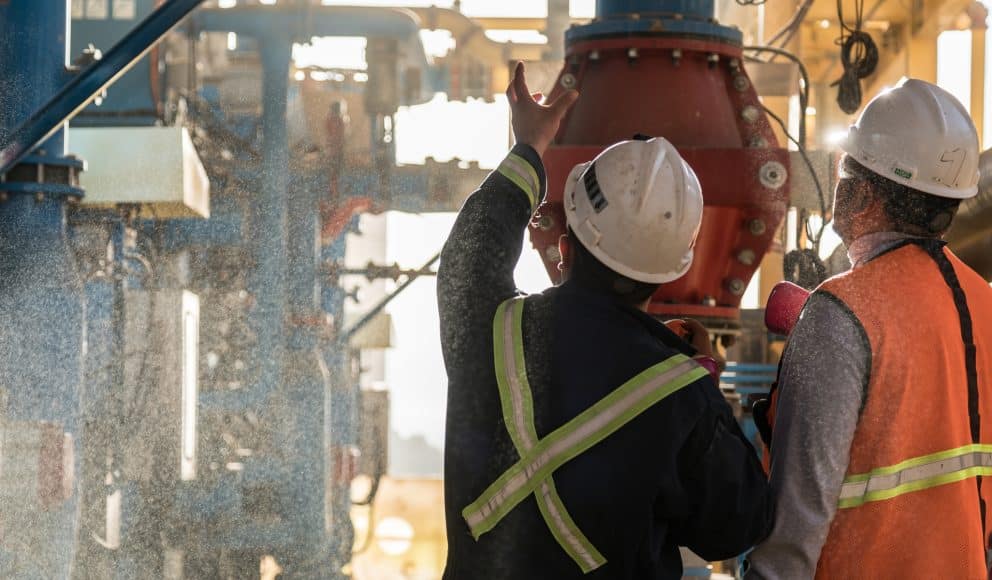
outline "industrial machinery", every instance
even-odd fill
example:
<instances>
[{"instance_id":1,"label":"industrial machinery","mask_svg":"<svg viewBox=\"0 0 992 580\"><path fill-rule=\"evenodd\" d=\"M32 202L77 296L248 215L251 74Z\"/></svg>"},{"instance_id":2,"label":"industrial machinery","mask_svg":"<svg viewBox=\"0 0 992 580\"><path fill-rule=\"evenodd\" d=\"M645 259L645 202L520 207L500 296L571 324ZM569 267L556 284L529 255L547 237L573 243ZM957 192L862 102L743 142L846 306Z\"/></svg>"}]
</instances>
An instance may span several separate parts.
<instances>
[{"instance_id":1,"label":"industrial machinery","mask_svg":"<svg viewBox=\"0 0 992 580\"><path fill-rule=\"evenodd\" d=\"M810 0L799 2L776 47L755 47L754 6L708 0L597 0L595 20L571 26L567 0L548 0L548 19L470 19L455 8L351 7L312 0L0 0L0 242L0 578L255 578L263 556L275 557L284 578L346 578L356 544L350 487L357 472L373 481L361 504L372 504L385 467L386 395L360 391L359 338L396 293L366 307L357 321L345 320L346 276L394 280L399 293L418 277L432 275L436 257L414 270L373 263L362 269L344 267L346 234L355 230L361 213L454 211L486 174L475 162L396 166L394 114L444 91L452 98L491 99L505 87L513 60L540 60L554 82L549 98L574 87L583 93L546 156L550 195L531 223L531 239L553 280L558 274L557 239L564 231L561 191L569 169L616 141L639 134L665 136L677 146L701 179L707 205L693 269L654 297L650 310L659 317L691 316L703 320L726 345L738 342L724 387L746 421L747 397L767 389L774 359L760 313L739 308L754 271L776 261L785 237L793 256L820 239L805 225L826 213L832 160L824 153L805 150L810 83L795 62L769 62L793 37L812 39L826 15ZM293 50L324 37L361 37L365 43L365 71L295 66ZM989 179L983 178L981 196L967 203L951 240L988 276ZM886 8L868 15L898 31L879 33L885 78L919 35L934 33L965 4L959 0L934 25L900 20ZM501 27L542 28L549 44L495 42L484 31ZM421 30L450 30L456 45L436 60L426 54ZM817 60L814 79L820 120L830 115L823 78L839 65ZM798 139L776 127L790 98L801 106ZM686 571L707 575L704 564Z\"/></svg>"},{"instance_id":2,"label":"industrial machinery","mask_svg":"<svg viewBox=\"0 0 992 580\"><path fill-rule=\"evenodd\" d=\"M391 117L400 106L422 103L433 94L432 75L414 14L402 10L321 6L309 1L203 7L186 18L202 1L46 2L44 10L21 0L0 5L4 77L26 89L10 93L1 106L2 180L0 187L0 319L5 323L0 346L0 576L7 578L258 577L261 556L275 556L286 578L341 578L351 557L350 491L362 423L356 352L348 343L383 305L349 328L342 313L347 292L338 284L346 234L360 209L450 210L485 173L456 163L396 169ZM293 45L331 36L366 37L368 67L359 80L334 70L293 71ZM368 132L349 143L332 134L307 131L308 119L325 119L330 103L351 101L351 114ZM348 145L364 160L342 171L328 151ZM371 267L369 276L415 277L431 273L428 266L414 273Z\"/></svg>"},{"instance_id":3,"label":"industrial machinery","mask_svg":"<svg viewBox=\"0 0 992 580\"><path fill-rule=\"evenodd\" d=\"M739 303L750 279L772 241L787 211L790 169L788 152L779 146L763 107L743 65L742 32L715 23L713 2L598 1L596 22L568 30L565 63L551 97L573 88L583 96L567 116L546 156L550 196L539 210L531 230L533 244L539 250L552 277L558 276L558 239L566 230L561 198L566 176L576 164L588 161L608 145L638 135L663 136L671 141L699 176L706 204L693 267L681 280L664 286L652 300L650 312L663 317L693 316L713 327L739 331Z\"/></svg>"}]
</instances>

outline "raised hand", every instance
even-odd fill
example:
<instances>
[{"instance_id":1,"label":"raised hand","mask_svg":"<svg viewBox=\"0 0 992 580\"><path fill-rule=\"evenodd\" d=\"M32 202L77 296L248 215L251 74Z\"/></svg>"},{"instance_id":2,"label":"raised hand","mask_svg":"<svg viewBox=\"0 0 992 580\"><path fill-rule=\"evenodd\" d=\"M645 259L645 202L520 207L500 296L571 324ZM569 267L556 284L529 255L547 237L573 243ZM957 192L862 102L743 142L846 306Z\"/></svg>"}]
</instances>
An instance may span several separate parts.
<instances>
[{"instance_id":1,"label":"raised hand","mask_svg":"<svg viewBox=\"0 0 992 580\"><path fill-rule=\"evenodd\" d=\"M577 91L570 90L558 96L552 103L545 105L538 102L544 98L540 93L531 93L527 86L524 74L524 63L518 62L515 68L513 78L506 92L511 109L513 133L517 142L529 145L542 156L554 138L563 117L579 96Z\"/></svg>"}]
</instances>

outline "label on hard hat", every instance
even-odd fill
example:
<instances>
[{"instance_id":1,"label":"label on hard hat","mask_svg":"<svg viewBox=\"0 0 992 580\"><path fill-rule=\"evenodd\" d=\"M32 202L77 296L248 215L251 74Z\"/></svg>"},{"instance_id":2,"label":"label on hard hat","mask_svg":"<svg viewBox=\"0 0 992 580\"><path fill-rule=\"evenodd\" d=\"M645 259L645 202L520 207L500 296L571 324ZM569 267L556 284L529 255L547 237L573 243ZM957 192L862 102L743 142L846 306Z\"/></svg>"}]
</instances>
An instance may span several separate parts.
<instances>
[{"instance_id":1,"label":"label on hard hat","mask_svg":"<svg viewBox=\"0 0 992 580\"><path fill-rule=\"evenodd\" d=\"M894 172L896 175L905 179L912 179L913 175L911 172L897 167L898 168L894 168Z\"/></svg>"}]
</instances>

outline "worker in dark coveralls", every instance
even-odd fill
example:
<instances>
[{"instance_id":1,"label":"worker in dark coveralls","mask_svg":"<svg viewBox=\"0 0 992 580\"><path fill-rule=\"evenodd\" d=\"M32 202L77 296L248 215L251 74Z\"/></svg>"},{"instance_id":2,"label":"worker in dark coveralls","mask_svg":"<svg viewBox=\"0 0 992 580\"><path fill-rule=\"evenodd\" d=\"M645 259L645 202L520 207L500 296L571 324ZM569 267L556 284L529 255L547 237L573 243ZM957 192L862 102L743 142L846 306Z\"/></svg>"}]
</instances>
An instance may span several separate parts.
<instances>
[{"instance_id":1,"label":"worker in dark coveralls","mask_svg":"<svg viewBox=\"0 0 992 580\"><path fill-rule=\"evenodd\" d=\"M621 142L572 172L564 195L570 233L561 240L565 282L540 294L524 297L515 288L513 272L521 252L524 231L547 186L541 157L578 94L568 92L546 107L531 97L519 64L508 91L516 143L504 161L465 202L443 251L438 278L442 347L449 379L445 455L445 505L449 548L445 579L666 579L681 577L680 545L711 561L734 557L765 537L772 518L772 503L763 469L710 374L718 373L705 329L695 321L674 321L686 340L643 311L659 284L677 279L689 269L703 206L698 180L670 143L661 138Z\"/></svg>"}]
</instances>

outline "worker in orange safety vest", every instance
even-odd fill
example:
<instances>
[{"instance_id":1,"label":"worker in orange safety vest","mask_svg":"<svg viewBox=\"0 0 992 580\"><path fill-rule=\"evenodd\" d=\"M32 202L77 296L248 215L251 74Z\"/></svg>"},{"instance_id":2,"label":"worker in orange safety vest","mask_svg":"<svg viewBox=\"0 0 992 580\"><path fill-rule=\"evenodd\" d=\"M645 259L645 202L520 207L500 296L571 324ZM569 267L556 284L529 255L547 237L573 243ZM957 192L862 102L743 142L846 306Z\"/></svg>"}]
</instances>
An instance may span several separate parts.
<instances>
[{"instance_id":1,"label":"worker in orange safety vest","mask_svg":"<svg viewBox=\"0 0 992 580\"><path fill-rule=\"evenodd\" d=\"M786 346L766 427L770 427L771 483L776 495L776 520L771 535L749 555L747 579L782 578L988 578L989 521L987 517L992 475L992 288L948 249L942 239L962 201L977 195L979 146L976 129L963 106L951 94L928 82L909 80L870 101L846 140L833 209L834 228L847 246L853 269L822 284L808 300ZM760 426L763 408L755 409Z\"/></svg>"}]
</instances>

